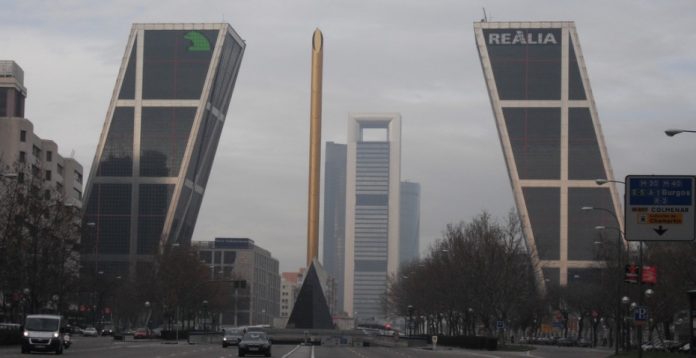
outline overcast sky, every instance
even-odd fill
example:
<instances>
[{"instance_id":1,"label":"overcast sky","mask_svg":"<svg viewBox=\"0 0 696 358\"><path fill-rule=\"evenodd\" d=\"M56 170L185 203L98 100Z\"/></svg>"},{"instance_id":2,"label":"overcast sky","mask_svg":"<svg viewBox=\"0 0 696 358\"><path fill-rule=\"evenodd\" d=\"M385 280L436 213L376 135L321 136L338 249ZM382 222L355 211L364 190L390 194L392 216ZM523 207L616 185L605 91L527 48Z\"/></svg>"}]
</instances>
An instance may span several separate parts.
<instances>
[{"instance_id":1,"label":"overcast sky","mask_svg":"<svg viewBox=\"0 0 696 358\"><path fill-rule=\"evenodd\" d=\"M575 20L614 174L618 180L629 174L696 174L696 135L682 134L670 139L662 132L668 128L696 128L696 1L536 1L390 0L312 1L308 0L144 1L11 1L3 0L0 13L0 59L15 60L24 70L28 93L26 115L34 124L37 135L55 140L63 157L73 154L89 173L130 30L133 22L229 22L248 43L193 239L210 240L216 237L249 237L280 260L281 271L295 270L305 262L311 37L316 26L323 31L325 41L324 64L323 140L345 143L348 112L399 112L402 116L402 180L421 182L421 251L425 251L448 223L468 220L485 209L499 218L515 205L474 41L473 22L482 19L484 6L492 21Z\"/></svg>"}]
</instances>

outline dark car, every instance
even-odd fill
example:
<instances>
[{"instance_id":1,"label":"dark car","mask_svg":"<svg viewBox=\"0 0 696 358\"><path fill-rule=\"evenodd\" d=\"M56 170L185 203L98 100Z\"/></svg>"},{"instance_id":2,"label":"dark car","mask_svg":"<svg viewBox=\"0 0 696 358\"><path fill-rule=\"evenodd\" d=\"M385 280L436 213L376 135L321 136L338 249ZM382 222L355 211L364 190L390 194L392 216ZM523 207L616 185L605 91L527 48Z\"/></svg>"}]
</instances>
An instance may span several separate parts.
<instances>
[{"instance_id":1,"label":"dark car","mask_svg":"<svg viewBox=\"0 0 696 358\"><path fill-rule=\"evenodd\" d=\"M222 347L225 348L231 345L235 346L239 344L243 337L245 331L241 329L226 329L222 341Z\"/></svg>"},{"instance_id":2,"label":"dark car","mask_svg":"<svg viewBox=\"0 0 696 358\"><path fill-rule=\"evenodd\" d=\"M101 332L101 336L112 336L113 334L113 326L109 325L106 325L102 328Z\"/></svg>"},{"instance_id":3,"label":"dark car","mask_svg":"<svg viewBox=\"0 0 696 358\"><path fill-rule=\"evenodd\" d=\"M247 332L242 338L238 345L238 354L241 358L248 354L263 355L267 357L271 357L271 342L266 333L262 332Z\"/></svg>"}]
</instances>

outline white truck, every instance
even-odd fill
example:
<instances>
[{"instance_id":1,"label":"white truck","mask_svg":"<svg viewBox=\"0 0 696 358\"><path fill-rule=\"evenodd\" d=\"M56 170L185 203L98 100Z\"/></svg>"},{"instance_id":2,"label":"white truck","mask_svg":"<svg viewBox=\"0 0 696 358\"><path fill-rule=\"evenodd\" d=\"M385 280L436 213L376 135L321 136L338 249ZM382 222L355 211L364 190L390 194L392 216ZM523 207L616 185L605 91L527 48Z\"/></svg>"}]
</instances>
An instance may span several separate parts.
<instances>
[{"instance_id":1,"label":"white truck","mask_svg":"<svg viewBox=\"0 0 696 358\"><path fill-rule=\"evenodd\" d=\"M66 333L64 326L64 320L62 316L56 315L40 314L38 315L28 315L25 321L22 340L21 351L24 354L33 351L52 351L58 354L62 354L66 343L64 337Z\"/></svg>"}]
</instances>

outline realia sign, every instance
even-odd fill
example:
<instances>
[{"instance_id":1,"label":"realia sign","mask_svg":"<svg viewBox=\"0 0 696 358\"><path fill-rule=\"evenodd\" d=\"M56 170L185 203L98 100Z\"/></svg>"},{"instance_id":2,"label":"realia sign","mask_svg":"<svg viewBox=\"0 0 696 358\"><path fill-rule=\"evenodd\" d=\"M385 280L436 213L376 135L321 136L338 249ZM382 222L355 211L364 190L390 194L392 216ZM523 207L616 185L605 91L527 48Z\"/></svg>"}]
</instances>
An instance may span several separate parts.
<instances>
[{"instance_id":1,"label":"realia sign","mask_svg":"<svg viewBox=\"0 0 696 358\"><path fill-rule=\"evenodd\" d=\"M486 33L487 37L487 45L555 45L559 44L559 40L554 32L535 30L507 30L505 31L490 31Z\"/></svg>"}]
</instances>

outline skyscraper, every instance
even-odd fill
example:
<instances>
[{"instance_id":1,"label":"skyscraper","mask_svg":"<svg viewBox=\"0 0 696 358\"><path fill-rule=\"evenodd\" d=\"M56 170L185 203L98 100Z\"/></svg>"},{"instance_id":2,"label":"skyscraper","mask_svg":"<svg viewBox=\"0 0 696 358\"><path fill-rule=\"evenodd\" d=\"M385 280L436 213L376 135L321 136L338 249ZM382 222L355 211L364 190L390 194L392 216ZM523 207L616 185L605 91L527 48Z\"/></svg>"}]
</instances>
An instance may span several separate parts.
<instances>
[{"instance_id":1,"label":"skyscraper","mask_svg":"<svg viewBox=\"0 0 696 358\"><path fill-rule=\"evenodd\" d=\"M336 308L343 309L344 276L345 238L346 189L346 145L327 141L325 154L324 196L323 229L323 265L328 274L336 280Z\"/></svg>"},{"instance_id":2,"label":"skyscraper","mask_svg":"<svg viewBox=\"0 0 696 358\"><path fill-rule=\"evenodd\" d=\"M594 179L612 180L613 176L574 22L476 22L474 26L477 45L497 127L513 190L515 200L535 266L540 268L537 278L542 286L547 282L565 285L576 279L585 279L593 275L592 269L599 266L594 256L593 243L597 237L595 225L622 227L619 196L614 185L598 186ZM583 205L606 209L604 211L582 212Z\"/></svg>"},{"instance_id":3,"label":"skyscraper","mask_svg":"<svg viewBox=\"0 0 696 358\"><path fill-rule=\"evenodd\" d=\"M415 182L403 181L400 188L401 192L400 205L400 232L399 255L399 263L404 264L419 258L419 241L420 219L420 184Z\"/></svg>"},{"instance_id":4,"label":"skyscraper","mask_svg":"<svg viewBox=\"0 0 696 358\"><path fill-rule=\"evenodd\" d=\"M344 275L344 307L346 312L361 319L384 316L379 303L381 298L386 289L387 276L396 273L399 263L399 224L400 188L401 122L400 115L396 113L366 113L364 114L350 114L348 124L346 202L345 270Z\"/></svg>"},{"instance_id":5,"label":"skyscraper","mask_svg":"<svg viewBox=\"0 0 696 358\"><path fill-rule=\"evenodd\" d=\"M245 47L245 43L229 24L133 24L89 178L85 196L86 207L85 220L89 228L83 240L83 268L96 271L134 272L137 266L147 266L161 245L176 242L189 245L208 179Z\"/></svg>"}]
</instances>

